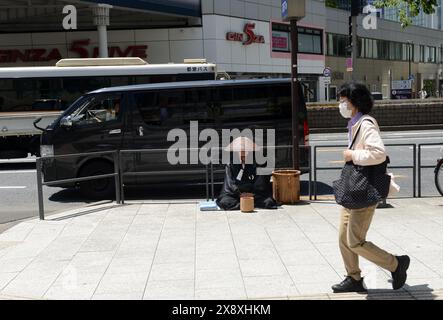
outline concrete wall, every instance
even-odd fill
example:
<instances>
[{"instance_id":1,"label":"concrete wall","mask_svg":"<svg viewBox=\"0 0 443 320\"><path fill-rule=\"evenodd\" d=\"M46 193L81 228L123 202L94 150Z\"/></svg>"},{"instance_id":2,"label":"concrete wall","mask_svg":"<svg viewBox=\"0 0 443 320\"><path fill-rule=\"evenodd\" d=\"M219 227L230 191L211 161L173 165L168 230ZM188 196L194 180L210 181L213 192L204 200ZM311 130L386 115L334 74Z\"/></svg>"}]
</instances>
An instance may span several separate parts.
<instances>
[{"instance_id":1,"label":"concrete wall","mask_svg":"<svg viewBox=\"0 0 443 320\"><path fill-rule=\"evenodd\" d=\"M385 102L377 102L370 114L376 119L382 129L394 130L398 128L404 129L406 127L413 129L419 129L424 126L428 127L443 128L443 100L431 100L424 102L417 100L411 100L407 103ZM337 103L334 105L308 104L308 114L309 126L313 132L332 131L329 129L334 129L334 131L346 131L346 128L348 120L343 118L339 112Z\"/></svg>"}]
</instances>

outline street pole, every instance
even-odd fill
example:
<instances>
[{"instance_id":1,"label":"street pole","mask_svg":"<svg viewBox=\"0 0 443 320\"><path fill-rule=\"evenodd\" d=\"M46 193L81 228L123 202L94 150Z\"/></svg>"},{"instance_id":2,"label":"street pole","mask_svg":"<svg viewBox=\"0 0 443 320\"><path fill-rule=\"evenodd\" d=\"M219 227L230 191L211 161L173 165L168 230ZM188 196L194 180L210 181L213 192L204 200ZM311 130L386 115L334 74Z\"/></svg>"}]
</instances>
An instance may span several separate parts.
<instances>
[{"instance_id":1,"label":"street pole","mask_svg":"<svg viewBox=\"0 0 443 320\"><path fill-rule=\"evenodd\" d=\"M292 132L293 138L292 142L293 146L292 151L293 169L299 170L299 143L300 139L299 126L299 117L298 119L299 111L299 89L300 84L298 80L298 34L297 19L290 19L291 37L291 79L292 115Z\"/></svg>"},{"instance_id":2,"label":"street pole","mask_svg":"<svg viewBox=\"0 0 443 320\"><path fill-rule=\"evenodd\" d=\"M357 17L356 15L351 17L352 25L352 36L351 34L352 40L352 49L351 53L352 69L351 76L352 74L352 80L355 81L356 79L355 72L355 68L358 51L357 40Z\"/></svg>"}]
</instances>

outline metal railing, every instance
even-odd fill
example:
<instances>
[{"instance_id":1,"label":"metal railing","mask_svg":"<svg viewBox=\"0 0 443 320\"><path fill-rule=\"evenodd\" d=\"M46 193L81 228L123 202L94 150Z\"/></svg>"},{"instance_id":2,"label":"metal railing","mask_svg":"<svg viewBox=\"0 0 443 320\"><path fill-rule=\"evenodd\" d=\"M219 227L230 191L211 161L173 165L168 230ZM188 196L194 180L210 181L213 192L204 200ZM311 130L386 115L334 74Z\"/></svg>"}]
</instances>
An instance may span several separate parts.
<instances>
[{"instance_id":1,"label":"metal railing","mask_svg":"<svg viewBox=\"0 0 443 320\"><path fill-rule=\"evenodd\" d=\"M39 216L40 220L44 220L43 186L59 185L66 183L73 183L115 177L116 202L120 204L120 185L119 166L118 168L119 160L119 155L118 151L105 151L101 152L83 153L61 155L41 157L36 159L37 183L38 198L39 212ZM83 177L65 179L55 180L48 182L42 182L42 161L54 160L64 158L80 157L101 156L105 155L112 155L113 159L114 167L114 171L113 173L98 175Z\"/></svg>"},{"instance_id":2,"label":"metal railing","mask_svg":"<svg viewBox=\"0 0 443 320\"><path fill-rule=\"evenodd\" d=\"M214 168L213 150L222 148L211 148L210 160L208 164L201 164L202 168L197 168L177 170L170 170L170 169L150 171L130 171L126 170L123 163L125 155L130 155L134 156L144 154L149 154L158 153L166 155L170 149L143 149L82 153L61 155L41 157L36 160L39 215L40 219L44 220L43 186L50 186L88 181L114 177L116 200L117 204L124 204L125 200L124 183L125 177L179 175L186 175L205 174L205 181L206 199L209 200L209 188L211 188L211 196L213 201L215 197L214 192L214 174L224 172L224 170L218 170ZM44 161L53 161L63 158L83 157L90 158L96 156L104 156L107 155L112 155L114 168L114 173L56 180L47 182L43 182L42 175L42 165ZM299 168L303 172L307 171L309 174L309 180L308 184L309 192L309 199L312 200L312 175L311 152L311 146L299 146L308 150L307 154L308 166ZM177 151L196 152L201 152L205 148L187 148L183 149L177 149ZM283 149L287 149L289 153L293 146L288 145L286 146L280 146L270 147L276 150Z\"/></svg>"},{"instance_id":3,"label":"metal railing","mask_svg":"<svg viewBox=\"0 0 443 320\"><path fill-rule=\"evenodd\" d=\"M224 169L217 169L216 167L219 163L214 164L212 156L213 148L211 150L211 161L207 164L201 164L202 168L196 168L179 170L131 171L124 170L123 160L124 156L128 154L135 156L138 154L168 153L169 149L145 149L97 152L71 154L41 157L36 159L37 179L38 203L39 219L44 220L43 186L61 185L62 184L82 182L107 178L114 178L116 200L117 204L124 204L125 199L124 190L124 181L125 177L172 175L186 175L205 174L205 183L206 199L209 200L210 194L213 201L215 197L214 190L214 175L224 173ZM112 156L114 167L114 173L56 180L48 182L43 182L42 177L42 168L43 162L65 158L80 157L107 156ZM413 165L399 166L395 166L387 165L391 169L412 169L413 179L413 198L417 196L416 189L418 189L418 197L422 197L422 168L434 168L436 165L422 165L422 146L438 146L443 145L443 141L439 143L403 144L386 144L387 147L412 147L412 153ZM312 194L317 201L318 192L317 191L317 174L318 170L340 170L344 167L324 167L318 166L318 158L317 153L319 149L328 148L347 148L347 145L342 144L340 145L328 145L314 146L314 151L312 154L312 147L299 145L300 149L308 149L307 154L308 166L299 168L303 172L307 172L309 176L308 183L308 189L309 199L312 200ZM292 145L270 147L276 150L286 149L290 152ZM186 152L195 151L200 152L202 148L186 148ZM313 155L313 162L311 159Z\"/></svg>"},{"instance_id":4,"label":"metal railing","mask_svg":"<svg viewBox=\"0 0 443 320\"><path fill-rule=\"evenodd\" d=\"M125 171L123 164L123 155L127 154L131 154L134 156L138 154L163 153L167 154L170 149L137 149L133 150L120 150L119 162L118 164L120 169L121 181L120 185L121 201L123 205L125 200L124 191L124 177L128 177L131 176L135 177L140 176L157 176L161 175L165 176L172 175L186 175L205 174L206 199L209 200L209 171L210 173L209 165L204 165L206 169L196 169L196 168L184 170L172 170L138 171ZM190 148L182 149L178 148L177 151L184 150L187 152L193 150L198 152L202 149L194 148ZM213 184L213 177L211 171L211 181Z\"/></svg>"},{"instance_id":5,"label":"metal railing","mask_svg":"<svg viewBox=\"0 0 443 320\"><path fill-rule=\"evenodd\" d=\"M435 168L437 164L431 165L422 165L422 150L421 150L423 146L442 146L443 142L439 142L441 143L424 143L418 144L418 197L421 197L422 175L422 168ZM436 156L435 160L437 160L438 156Z\"/></svg>"},{"instance_id":6,"label":"metal railing","mask_svg":"<svg viewBox=\"0 0 443 320\"><path fill-rule=\"evenodd\" d=\"M341 148L345 149L348 148L348 145L323 145L321 146L315 146L314 149L314 169L313 167L314 173L314 200L317 200L317 170L339 170L343 169L343 166L339 167L321 167L317 166L317 150L324 148ZM413 157L413 166L392 166L388 164L388 168L393 169L412 169L413 175L413 197L416 198L416 173L417 161L416 148L416 144L386 144L385 146L389 147L407 146L412 147Z\"/></svg>"}]
</instances>

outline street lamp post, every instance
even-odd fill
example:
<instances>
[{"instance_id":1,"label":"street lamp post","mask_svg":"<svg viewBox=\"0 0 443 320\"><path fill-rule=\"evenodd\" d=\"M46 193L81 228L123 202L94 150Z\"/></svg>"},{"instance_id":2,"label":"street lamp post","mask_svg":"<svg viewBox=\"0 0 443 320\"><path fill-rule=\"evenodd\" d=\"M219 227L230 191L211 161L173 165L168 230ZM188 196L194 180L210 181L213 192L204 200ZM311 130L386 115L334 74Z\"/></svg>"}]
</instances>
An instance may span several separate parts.
<instances>
[{"instance_id":1,"label":"street lamp post","mask_svg":"<svg viewBox=\"0 0 443 320\"><path fill-rule=\"evenodd\" d=\"M300 166L299 159L300 158L299 145L300 138L299 127L299 103L300 99L299 95L300 91L300 83L298 79L298 61L297 57L298 53L298 32L297 21L301 19L305 16L305 0L281 0L282 8L282 17L284 21L290 21L291 35L291 85L292 107L292 149L293 169L299 170Z\"/></svg>"},{"instance_id":2,"label":"street lamp post","mask_svg":"<svg viewBox=\"0 0 443 320\"><path fill-rule=\"evenodd\" d=\"M411 78L411 68L412 52L412 45L413 45L411 40L406 41L408 42L408 61L409 65L408 70L409 70L408 77L409 81Z\"/></svg>"}]
</instances>

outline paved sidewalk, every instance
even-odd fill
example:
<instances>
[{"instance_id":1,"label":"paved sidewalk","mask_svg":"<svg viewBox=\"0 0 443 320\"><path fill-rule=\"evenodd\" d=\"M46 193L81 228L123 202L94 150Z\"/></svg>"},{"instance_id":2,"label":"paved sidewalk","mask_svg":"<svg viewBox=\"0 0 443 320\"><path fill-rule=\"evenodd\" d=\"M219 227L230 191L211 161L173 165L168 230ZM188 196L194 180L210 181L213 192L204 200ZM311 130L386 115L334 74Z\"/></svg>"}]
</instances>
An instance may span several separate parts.
<instances>
[{"instance_id":1,"label":"paved sidewalk","mask_svg":"<svg viewBox=\"0 0 443 320\"><path fill-rule=\"evenodd\" d=\"M331 285L342 280L345 273L338 246L339 207L332 201L305 202L294 206L285 206L277 210L259 210L253 213L229 212L199 212L197 201L167 202L152 201L134 202L127 205L102 204L49 216L45 222L34 219L23 222L0 234L0 299L435 299L443 297L443 208L443 197L432 198L388 200L393 208L377 210L367 238L394 254L408 254L411 258L407 284L404 288L395 292L391 290L390 274L361 258L361 265L369 291L368 295L346 294L331 294Z\"/></svg>"}]
</instances>

